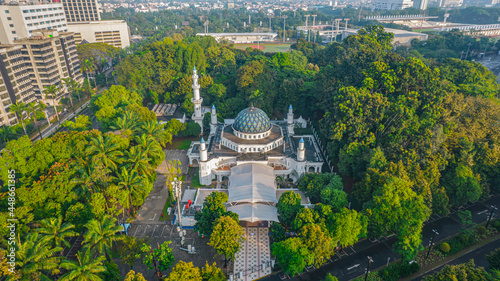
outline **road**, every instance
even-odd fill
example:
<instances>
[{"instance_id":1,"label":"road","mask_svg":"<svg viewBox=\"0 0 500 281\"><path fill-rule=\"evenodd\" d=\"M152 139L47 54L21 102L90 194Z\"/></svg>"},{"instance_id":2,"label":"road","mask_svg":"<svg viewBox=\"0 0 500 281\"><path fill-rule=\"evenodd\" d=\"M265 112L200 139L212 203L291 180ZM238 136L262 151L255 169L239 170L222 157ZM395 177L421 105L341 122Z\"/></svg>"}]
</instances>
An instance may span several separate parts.
<instances>
[{"instance_id":1,"label":"road","mask_svg":"<svg viewBox=\"0 0 500 281\"><path fill-rule=\"evenodd\" d=\"M287 280L299 281L306 280L323 280L328 272L337 277L339 281L347 281L360 276L364 274L368 261L367 257L371 255L373 262L370 267L372 271L387 265L388 260L392 261L400 256L392 250L392 246L397 239L393 236L391 237L385 237L379 240L364 240L357 243L352 247L346 248L342 254L336 253L331 261L318 269L308 270L304 273ZM461 227L461 223L457 214L458 208L451 208L451 214L447 217L433 216L426 222L422 231L422 246L428 246L432 237L433 229L437 230L439 234L435 238L436 244L459 232ZM500 196L494 196L485 201L467 205L461 209L471 211L472 216L472 220L476 225L486 221L490 212L490 206L494 206L500 209ZM263 281L280 281L279 273L259 280ZM500 217L500 210L494 217Z\"/></svg>"},{"instance_id":2,"label":"road","mask_svg":"<svg viewBox=\"0 0 500 281\"><path fill-rule=\"evenodd\" d=\"M500 248L500 239L496 240L491 242L478 248L451 261L447 264L451 265L455 265L459 264L466 263L472 259L477 267L481 267L488 268L488 263L485 257L494 250ZM431 275L441 270L445 265L443 265L429 272L422 276L420 276L412 280L418 281L419 280L423 280L425 276Z\"/></svg>"}]
</instances>

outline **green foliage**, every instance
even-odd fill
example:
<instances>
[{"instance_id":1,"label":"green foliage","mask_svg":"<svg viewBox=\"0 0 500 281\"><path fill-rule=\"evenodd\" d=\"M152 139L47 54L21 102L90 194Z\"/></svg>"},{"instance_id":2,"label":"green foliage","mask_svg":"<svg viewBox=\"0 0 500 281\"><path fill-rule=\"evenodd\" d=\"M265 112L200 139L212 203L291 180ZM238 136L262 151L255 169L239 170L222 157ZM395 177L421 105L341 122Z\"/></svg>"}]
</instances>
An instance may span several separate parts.
<instances>
[{"instance_id":1,"label":"green foliage","mask_svg":"<svg viewBox=\"0 0 500 281\"><path fill-rule=\"evenodd\" d=\"M303 244L314 256L314 264L317 268L323 264L333 255L336 244L336 242L331 239L321 228L319 225L313 224L306 224L302 229L300 235Z\"/></svg>"},{"instance_id":2,"label":"green foliage","mask_svg":"<svg viewBox=\"0 0 500 281\"><path fill-rule=\"evenodd\" d=\"M226 279L225 275L224 274L221 269L217 266L215 262L211 265L209 265L207 261L206 264L201 270L201 276L203 281L225 281Z\"/></svg>"},{"instance_id":3,"label":"green foliage","mask_svg":"<svg viewBox=\"0 0 500 281\"><path fill-rule=\"evenodd\" d=\"M406 262L402 262L404 263L394 263L387 267L379 271L378 274L384 281L395 281L410 275L420 270L420 267L418 263L414 262L410 264Z\"/></svg>"},{"instance_id":4,"label":"green foliage","mask_svg":"<svg viewBox=\"0 0 500 281\"><path fill-rule=\"evenodd\" d=\"M298 186L301 191L305 192L313 204L314 203L323 202L321 193L325 189L330 189L330 191L325 191L328 193L334 193L333 189L334 190L342 190L343 188L341 177L332 173L315 174L311 173L312 174L306 174L302 177L298 183ZM342 198L345 197L341 194L335 193L330 196L333 201L337 204L341 205L344 203ZM339 200L336 200L336 195L343 197ZM326 201L331 201L327 199Z\"/></svg>"},{"instance_id":5,"label":"green foliage","mask_svg":"<svg viewBox=\"0 0 500 281\"><path fill-rule=\"evenodd\" d=\"M174 257L172 252L172 248L169 247L172 241L165 241L156 248L151 247L147 244L142 244L141 250L144 255L142 260L144 264L149 268L147 269L153 269L161 271L157 272L160 276L162 271L168 271L174 262Z\"/></svg>"},{"instance_id":6,"label":"green foliage","mask_svg":"<svg viewBox=\"0 0 500 281\"><path fill-rule=\"evenodd\" d=\"M124 236L123 239L119 240L117 244L117 249L122 261L126 264L132 267L135 262L139 259L142 253L141 246L147 243L147 238L138 239L134 237L128 236Z\"/></svg>"},{"instance_id":7,"label":"green foliage","mask_svg":"<svg viewBox=\"0 0 500 281\"><path fill-rule=\"evenodd\" d=\"M300 209L304 207L301 206L301 195L292 191L285 191L280 197L277 206L277 210L280 215L279 218L280 222L285 226L291 226L293 220L296 216Z\"/></svg>"},{"instance_id":8,"label":"green foliage","mask_svg":"<svg viewBox=\"0 0 500 281\"><path fill-rule=\"evenodd\" d=\"M168 277L163 280L168 281L202 281L202 276L201 278L200 270L198 267L194 267L192 262L187 263L183 261L179 261L174 267Z\"/></svg>"},{"instance_id":9,"label":"green foliage","mask_svg":"<svg viewBox=\"0 0 500 281\"><path fill-rule=\"evenodd\" d=\"M88 229L84 236L83 244L86 244L86 246L96 250L99 254L104 255L109 259L111 256L111 250L113 243L124 238L117 236L117 234L122 227L116 224L116 219L112 217L106 215L100 220L92 219L84 226Z\"/></svg>"},{"instance_id":10,"label":"green foliage","mask_svg":"<svg viewBox=\"0 0 500 281\"><path fill-rule=\"evenodd\" d=\"M221 216L214 222L212 235L210 237L210 241L208 244L213 247L219 254L224 255L226 260L229 258L230 260L234 260L236 253L240 250L241 244L245 239L245 233L243 229L239 224L238 220L236 220L232 217L228 216Z\"/></svg>"},{"instance_id":11,"label":"green foliage","mask_svg":"<svg viewBox=\"0 0 500 281\"><path fill-rule=\"evenodd\" d=\"M307 265L311 265L314 261L314 254L310 252L306 246L302 242L300 238L291 238L280 242L273 243L271 247L273 255L275 256L277 262L285 273L294 276L302 272Z\"/></svg>"},{"instance_id":12,"label":"green foliage","mask_svg":"<svg viewBox=\"0 0 500 281\"><path fill-rule=\"evenodd\" d=\"M224 203L227 202L228 198L227 194L222 192L214 192L205 198L203 205L202 211L195 214L195 220L197 221L195 224L195 230L210 237L212 233L215 221L217 221L220 217L225 216L232 216L237 222L237 214L231 212L226 210Z\"/></svg>"},{"instance_id":13,"label":"green foliage","mask_svg":"<svg viewBox=\"0 0 500 281\"><path fill-rule=\"evenodd\" d=\"M269 230L272 238L274 242L278 242L283 241L286 237L286 231L284 227L280 224L276 222L273 222Z\"/></svg>"},{"instance_id":14,"label":"green foliage","mask_svg":"<svg viewBox=\"0 0 500 281\"><path fill-rule=\"evenodd\" d=\"M337 277L336 277L332 275L330 274L332 273L328 273L323 281L338 281Z\"/></svg>"},{"instance_id":15,"label":"green foliage","mask_svg":"<svg viewBox=\"0 0 500 281\"><path fill-rule=\"evenodd\" d=\"M442 243L441 243L439 247L442 252L447 253L450 251L450 245L448 243L444 242Z\"/></svg>"},{"instance_id":16,"label":"green foliage","mask_svg":"<svg viewBox=\"0 0 500 281\"><path fill-rule=\"evenodd\" d=\"M178 133L178 135L182 137L199 136L201 133L201 128L199 124L197 123L191 122L193 123L187 123L186 128Z\"/></svg>"},{"instance_id":17,"label":"green foliage","mask_svg":"<svg viewBox=\"0 0 500 281\"><path fill-rule=\"evenodd\" d=\"M135 271L131 270L130 270L125 277L124 281L146 281L146 280L141 273L135 273Z\"/></svg>"},{"instance_id":18,"label":"green foliage","mask_svg":"<svg viewBox=\"0 0 500 281\"><path fill-rule=\"evenodd\" d=\"M105 264L106 269L107 269L105 273L104 271L104 280L117 281L121 281L122 278L120 274L120 271L117 265L114 261L106 261Z\"/></svg>"},{"instance_id":19,"label":"green foliage","mask_svg":"<svg viewBox=\"0 0 500 281\"><path fill-rule=\"evenodd\" d=\"M75 231L80 232L83 228L86 223L92 218L91 212L90 212L88 207L83 204L79 202L76 203L76 204L70 207L69 208L66 213L65 221L66 221L74 225L75 225Z\"/></svg>"},{"instance_id":20,"label":"green foliage","mask_svg":"<svg viewBox=\"0 0 500 281\"><path fill-rule=\"evenodd\" d=\"M447 265L440 271L431 276L426 276L424 280L427 281L455 280L460 281L473 281L488 280L489 274L482 267L476 268L473 259L467 263L455 265Z\"/></svg>"},{"instance_id":21,"label":"green foliage","mask_svg":"<svg viewBox=\"0 0 500 281\"><path fill-rule=\"evenodd\" d=\"M500 248L497 249L489 253L491 254L485 256L489 264L489 268L490 270L495 269L499 270L500 268Z\"/></svg>"},{"instance_id":22,"label":"green foliage","mask_svg":"<svg viewBox=\"0 0 500 281\"><path fill-rule=\"evenodd\" d=\"M79 131L77 132L85 131L90 129L92 125L92 123L87 115L80 115L76 117L74 122L72 121L65 121L62 125L70 131Z\"/></svg>"}]
</instances>

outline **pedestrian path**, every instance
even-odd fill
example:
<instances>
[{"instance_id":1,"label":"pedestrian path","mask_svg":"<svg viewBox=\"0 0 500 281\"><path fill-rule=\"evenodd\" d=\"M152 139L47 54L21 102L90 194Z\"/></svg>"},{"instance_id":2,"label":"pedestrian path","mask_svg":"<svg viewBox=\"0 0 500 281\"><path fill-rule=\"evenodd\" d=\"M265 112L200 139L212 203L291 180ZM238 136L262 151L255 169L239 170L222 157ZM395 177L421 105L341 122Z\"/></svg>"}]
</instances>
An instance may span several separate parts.
<instances>
[{"instance_id":1,"label":"pedestrian path","mask_svg":"<svg viewBox=\"0 0 500 281\"><path fill-rule=\"evenodd\" d=\"M234 280L241 281L251 281L265 276L271 274L270 257L269 232L269 228L265 227L245 227L244 230L246 239L240 250L236 255L236 259L234 265Z\"/></svg>"}]
</instances>

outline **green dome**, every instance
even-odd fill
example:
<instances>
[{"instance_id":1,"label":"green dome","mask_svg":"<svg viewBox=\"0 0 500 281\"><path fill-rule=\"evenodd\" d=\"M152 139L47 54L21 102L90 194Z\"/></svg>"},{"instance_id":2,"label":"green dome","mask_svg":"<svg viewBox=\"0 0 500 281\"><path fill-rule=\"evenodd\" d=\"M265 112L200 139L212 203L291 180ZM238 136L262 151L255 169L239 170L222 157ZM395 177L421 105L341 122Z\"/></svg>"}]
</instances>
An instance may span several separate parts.
<instances>
[{"instance_id":1,"label":"green dome","mask_svg":"<svg viewBox=\"0 0 500 281\"><path fill-rule=\"evenodd\" d=\"M269 130L271 127L270 119L268 117L265 112L258 108L253 107L249 107L239 112L234 121L233 128L238 131L244 133L261 133Z\"/></svg>"}]
</instances>

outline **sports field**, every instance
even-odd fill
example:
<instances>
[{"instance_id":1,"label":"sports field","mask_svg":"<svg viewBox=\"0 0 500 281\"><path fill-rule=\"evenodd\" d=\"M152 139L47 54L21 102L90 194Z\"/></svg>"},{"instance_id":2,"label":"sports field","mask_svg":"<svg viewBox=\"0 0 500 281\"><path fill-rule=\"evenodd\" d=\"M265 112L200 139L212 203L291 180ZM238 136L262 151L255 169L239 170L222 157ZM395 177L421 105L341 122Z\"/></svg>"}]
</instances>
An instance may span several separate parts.
<instances>
[{"instance_id":1,"label":"sports field","mask_svg":"<svg viewBox=\"0 0 500 281\"><path fill-rule=\"evenodd\" d=\"M264 52L286 52L291 49L290 48L291 44L284 44L264 43L260 43L260 49ZM257 43L251 43L249 44L234 44L234 48L245 50L246 48L251 47L255 49L258 47Z\"/></svg>"}]
</instances>

